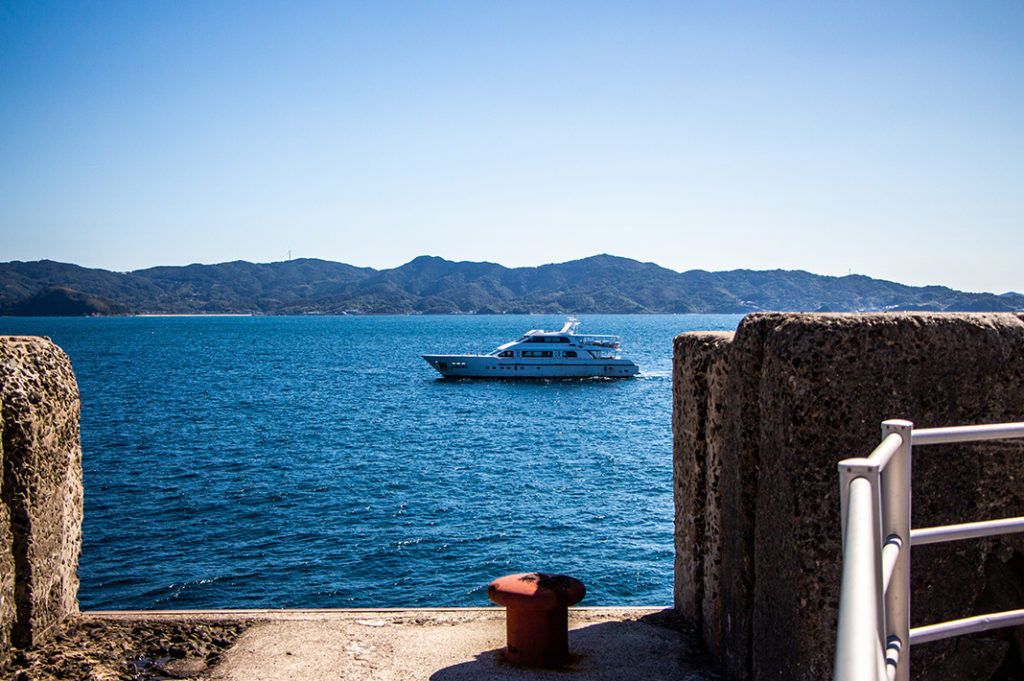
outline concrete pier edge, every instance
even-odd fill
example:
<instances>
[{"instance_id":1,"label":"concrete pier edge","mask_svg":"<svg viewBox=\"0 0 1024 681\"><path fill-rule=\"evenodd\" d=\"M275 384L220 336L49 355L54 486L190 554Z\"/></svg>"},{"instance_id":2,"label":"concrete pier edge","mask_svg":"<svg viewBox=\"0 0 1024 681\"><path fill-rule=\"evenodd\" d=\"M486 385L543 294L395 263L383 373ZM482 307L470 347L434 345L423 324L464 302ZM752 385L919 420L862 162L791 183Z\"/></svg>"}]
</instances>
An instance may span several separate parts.
<instances>
[{"instance_id":1,"label":"concrete pier edge","mask_svg":"<svg viewBox=\"0 0 1024 681\"><path fill-rule=\"evenodd\" d=\"M429 679L433 681L466 681L478 679L537 681L564 679L567 674L596 681L668 679L713 680L695 632L683 628L671 607L586 606L569 608L569 662L555 670L513 666L502 655L506 639L504 607L437 608L255 609L84 611L75 617L84 624L117 622L145 627L176 622L209 626L215 623L244 622L247 628L212 667L193 667L203 678L215 681L250 681L257 678L278 681L333 681Z\"/></svg>"}]
</instances>

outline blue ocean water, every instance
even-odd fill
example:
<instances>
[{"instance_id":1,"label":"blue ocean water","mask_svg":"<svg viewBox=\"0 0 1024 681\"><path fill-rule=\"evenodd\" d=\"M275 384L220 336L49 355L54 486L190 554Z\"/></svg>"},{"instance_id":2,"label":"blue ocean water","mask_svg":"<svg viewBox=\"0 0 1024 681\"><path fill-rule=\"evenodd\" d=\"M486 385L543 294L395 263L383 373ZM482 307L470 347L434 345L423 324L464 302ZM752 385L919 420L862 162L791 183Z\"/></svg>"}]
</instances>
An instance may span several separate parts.
<instances>
[{"instance_id":1,"label":"blue ocean water","mask_svg":"<svg viewBox=\"0 0 1024 681\"><path fill-rule=\"evenodd\" d=\"M668 605L672 601L671 339L682 331L735 329L739 315L620 316L582 315L581 332L620 334L625 355L640 363L642 375L632 380L445 381L419 357L419 353L486 352L532 328L560 329L562 316L467 316L0 318L0 334L48 335L70 355L81 391L85 510L79 596L82 609L252 608L486 606L486 584L502 574L535 570L571 574L588 584L587 605Z\"/></svg>"}]
</instances>

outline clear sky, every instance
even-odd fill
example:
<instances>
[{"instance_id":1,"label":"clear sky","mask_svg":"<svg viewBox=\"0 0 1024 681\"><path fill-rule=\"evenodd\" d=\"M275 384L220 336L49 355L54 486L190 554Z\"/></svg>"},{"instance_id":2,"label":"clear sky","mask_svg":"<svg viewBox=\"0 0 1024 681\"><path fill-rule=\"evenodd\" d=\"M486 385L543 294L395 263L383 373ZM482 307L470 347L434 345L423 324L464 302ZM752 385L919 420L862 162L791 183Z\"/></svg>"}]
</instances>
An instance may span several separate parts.
<instances>
[{"instance_id":1,"label":"clear sky","mask_svg":"<svg viewBox=\"0 0 1024 681\"><path fill-rule=\"evenodd\" d=\"M0 261L50 259L115 270L240 259L258 262L314 257L379 268L395 267L421 254L526 267L608 252L675 269L803 269L826 275L864 274L914 285L941 284L972 291L1024 291L1024 4L1019 0L805 2L500 1L235 2L39 2L0 0Z\"/></svg>"}]
</instances>

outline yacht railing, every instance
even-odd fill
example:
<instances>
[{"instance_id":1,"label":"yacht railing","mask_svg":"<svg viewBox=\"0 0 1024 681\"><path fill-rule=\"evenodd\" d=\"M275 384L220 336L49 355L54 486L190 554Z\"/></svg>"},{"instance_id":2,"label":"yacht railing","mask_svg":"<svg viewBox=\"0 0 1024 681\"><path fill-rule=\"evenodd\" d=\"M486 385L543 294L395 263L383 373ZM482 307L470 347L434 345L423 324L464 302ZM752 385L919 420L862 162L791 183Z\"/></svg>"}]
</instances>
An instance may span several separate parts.
<instances>
[{"instance_id":1,"label":"yacht railing","mask_svg":"<svg viewBox=\"0 0 1024 681\"><path fill-rule=\"evenodd\" d=\"M1024 624L1024 609L988 614L910 629L910 547L914 546L1020 532L1024 532L1024 517L1010 518L910 530L912 446L1014 438L1024 438L1024 423L915 429L910 421L890 420L882 423L882 441L868 457L847 459L839 463L843 551L843 560L834 681L909 681L909 647L956 636Z\"/></svg>"}]
</instances>

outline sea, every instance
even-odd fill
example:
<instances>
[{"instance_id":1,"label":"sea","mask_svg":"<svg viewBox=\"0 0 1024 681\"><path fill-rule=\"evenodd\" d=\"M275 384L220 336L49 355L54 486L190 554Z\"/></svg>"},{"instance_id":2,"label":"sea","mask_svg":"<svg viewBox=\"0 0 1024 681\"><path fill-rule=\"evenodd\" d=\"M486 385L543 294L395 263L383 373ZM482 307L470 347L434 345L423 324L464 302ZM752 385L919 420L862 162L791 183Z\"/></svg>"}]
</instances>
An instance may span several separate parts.
<instances>
[{"instance_id":1,"label":"sea","mask_svg":"<svg viewBox=\"0 0 1024 681\"><path fill-rule=\"evenodd\" d=\"M580 315L580 332L621 335L623 354L639 363L642 373L634 379L513 380L444 379L419 357L425 353L484 353L532 328L558 330L566 319L558 315L451 316L0 318L0 335L47 335L69 354L79 384L85 496L79 599L82 610L262 608L488 607L487 584L501 575L538 570L573 575L587 585L586 606L672 604L673 536L671 393L672 338L684 331L736 329L740 315Z\"/></svg>"}]
</instances>

